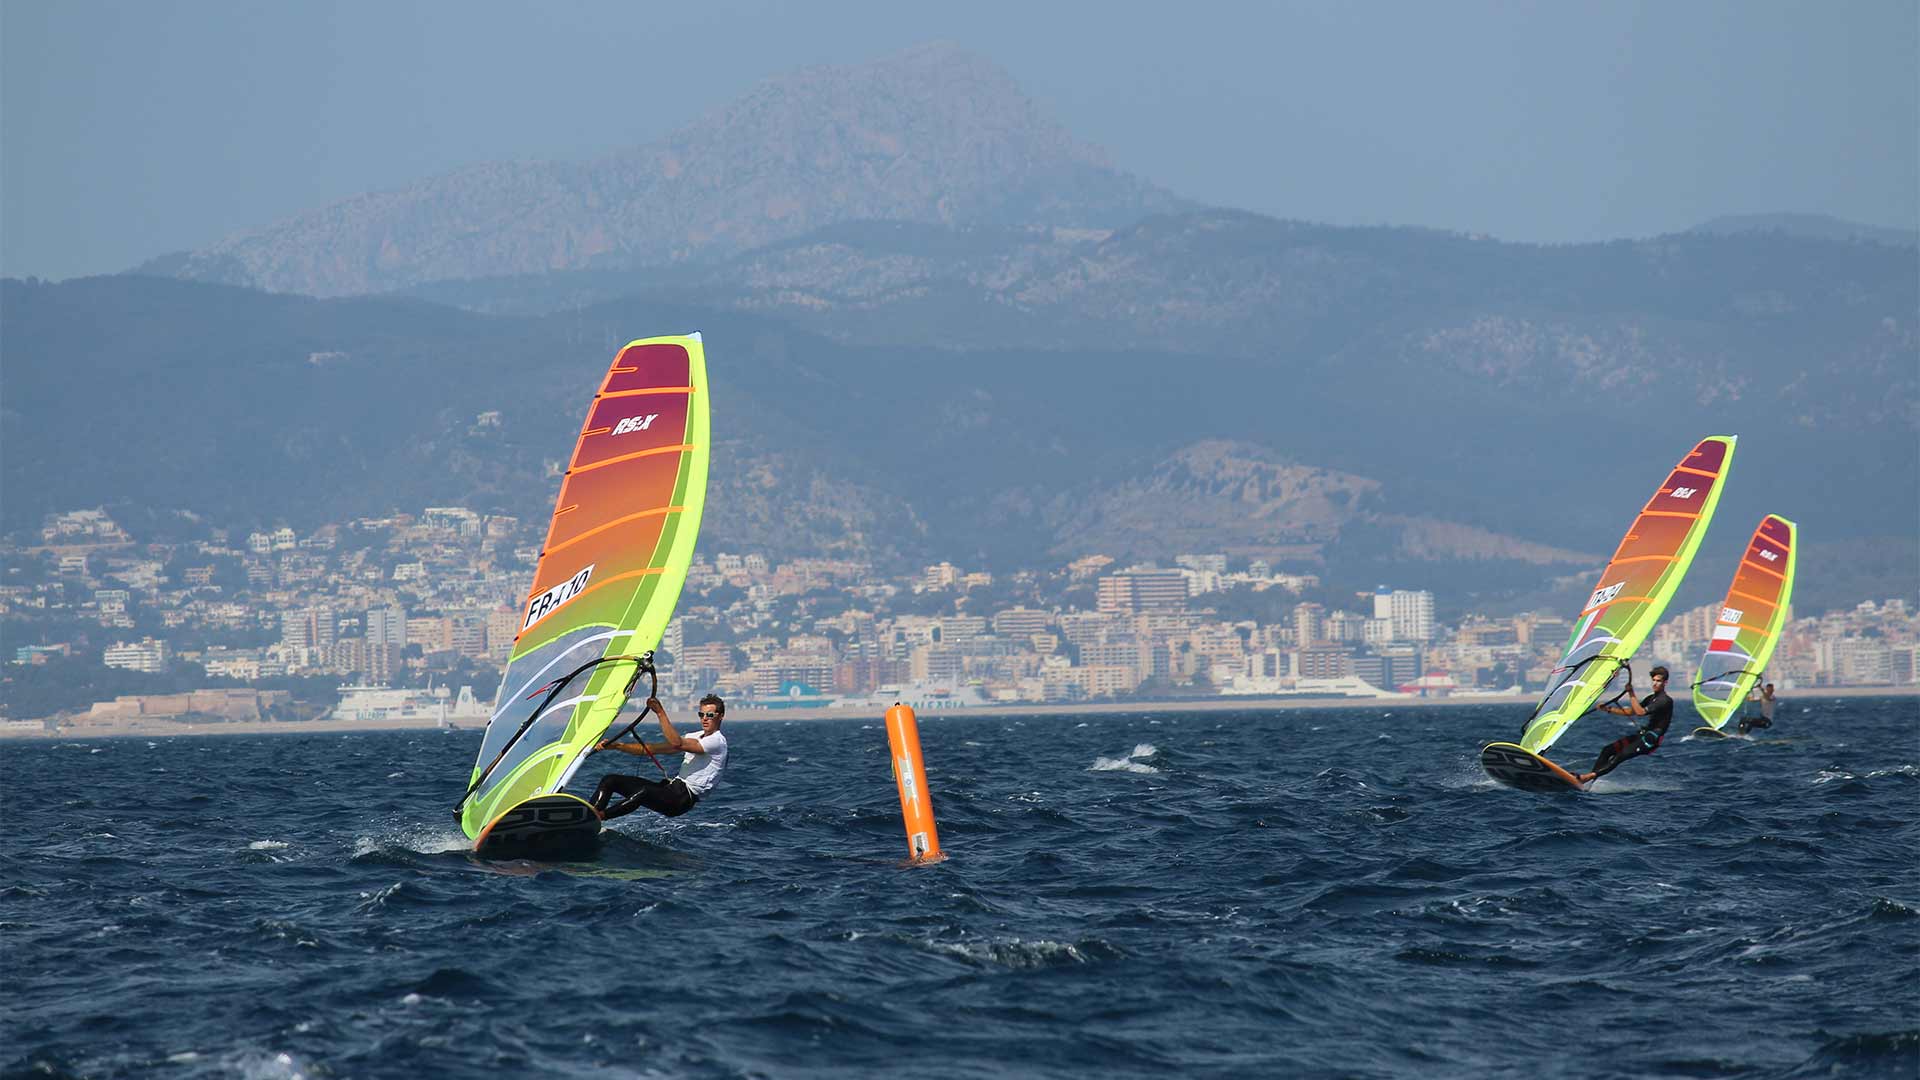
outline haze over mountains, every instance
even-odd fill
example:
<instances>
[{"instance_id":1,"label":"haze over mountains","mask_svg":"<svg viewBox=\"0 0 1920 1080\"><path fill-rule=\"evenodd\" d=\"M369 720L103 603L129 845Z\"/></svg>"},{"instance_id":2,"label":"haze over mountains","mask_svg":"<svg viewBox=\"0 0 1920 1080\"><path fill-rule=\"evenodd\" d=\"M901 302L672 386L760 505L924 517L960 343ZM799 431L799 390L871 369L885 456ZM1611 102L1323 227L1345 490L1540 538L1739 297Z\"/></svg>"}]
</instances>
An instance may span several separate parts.
<instances>
[{"instance_id":1,"label":"haze over mountains","mask_svg":"<svg viewBox=\"0 0 1920 1080\"><path fill-rule=\"evenodd\" d=\"M841 222L863 220L974 224L1112 225L1183 205L1172 194L1109 168L1101 154L1044 117L997 66L952 46L928 44L859 67L811 69L776 78L664 140L587 162L488 163L391 192L370 193L186 255L161 258L142 269L195 279L326 297L387 291L432 281L588 269L637 269L726 256Z\"/></svg>"},{"instance_id":2,"label":"haze over mountains","mask_svg":"<svg viewBox=\"0 0 1920 1080\"><path fill-rule=\"evenodd\" d=\"M1721 587L1743 534L1766 511L1800 519L1809 544L1801 594L1809 605L1903 592L1913 585L1916 435L1920 435L1920 275L1912 248L1767 219L1649 240L1544 248L1409 228L1335 228L1199 206L1116 170L1045 117L990 63L935 45L853 69L820 69L773 81L667 140L584 164L492 165L338 205L143 268L147 274L46 285L7 281L0 295L8 390L0 411L7 530L31 529L45 512L107 502L194 510L231 524L319 522L449 501L538 517L552 505L548 466L570 448L583 395L619 343L644 334L704 330L716 389L714 487L702 546L1015 567L1097 551L1143 559L1199 549L1266 556L1349 583L1395 582L1519 594L1535 588L1582 589L1653 482L1702 434L1743 435L1721 520L1694 576ZM74 452L74 416L113 434L113 454ZM405 297L317 300L399 290Z\"/></svg>"}]
</instances>

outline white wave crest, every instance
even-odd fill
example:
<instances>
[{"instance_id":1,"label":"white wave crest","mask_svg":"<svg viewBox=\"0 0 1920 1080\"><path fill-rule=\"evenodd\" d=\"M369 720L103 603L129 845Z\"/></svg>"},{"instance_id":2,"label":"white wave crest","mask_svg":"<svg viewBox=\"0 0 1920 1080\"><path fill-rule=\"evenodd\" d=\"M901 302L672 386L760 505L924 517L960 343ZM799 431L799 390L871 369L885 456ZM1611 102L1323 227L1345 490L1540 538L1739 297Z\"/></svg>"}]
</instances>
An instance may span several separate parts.
<instances>
[{"instance_id":1,"label":"white wave crest","mask_svg":"<svg viewBox=\"0 0 1920 1080\"><path fill-rule=\"evenodd\" d=\"M1087 771L1123 771L1146 774L1156 774L1160 772L1158 768L1145 763L1144 759L1152 758L1157 752L1157 747L1148 743L1139 743L1124 757L1114 758L1098 757Z\"/></svg>"},{"instance_id":2,"label":"white wave crest","mask_svg":"<svg viewBox=\"0 0 1920 1080\"><path fill-rule=\"evenodd\" d=\"M1076 944L1043 939L1026 941L1016 938L1003 942L981 942L953 943L926 941L926 945L936 951L962 957L975 962L1017 969L1050 966L1058 964L1088 964L1094 960Z\"/></svg>"},{"instance_id":3,"label":"white wave crest","mask_svg":"<svg viewBox=\"0 0 1920 1080\"><path fill-rule=\"evenodd\" d=\"M358 836L354 842L354 856L362 856L385 850L403 849L417 854L430 855L471 849L471 841L457 830L442 830L423 826L395 830L384 836Z\"/></svg>"},{"instance_id":4,"label":"white wave crest","mask_svg":"<svg viewBox=\"0 0 1920 1080\"><path fill-rule=\"evenodd\" d=\"M404 883L398 882L374 893L360 892L360 903L356 906L356 910L361 913L372 913L386 906L387 901L401 890Z\"/></svg>"},{"instance_id":5,"label":"white wave crest","mask_svg":"<svg viewBox=\"0 0 1920 1080\"><path fill-rule=\"evenodd\" d=\"M233 1063L235 1071L245 1080L304 1080L313 1074L309 1068L289 1053L265 1054L255 1052L243 1056Z\"/></svg>"}]
</instances>

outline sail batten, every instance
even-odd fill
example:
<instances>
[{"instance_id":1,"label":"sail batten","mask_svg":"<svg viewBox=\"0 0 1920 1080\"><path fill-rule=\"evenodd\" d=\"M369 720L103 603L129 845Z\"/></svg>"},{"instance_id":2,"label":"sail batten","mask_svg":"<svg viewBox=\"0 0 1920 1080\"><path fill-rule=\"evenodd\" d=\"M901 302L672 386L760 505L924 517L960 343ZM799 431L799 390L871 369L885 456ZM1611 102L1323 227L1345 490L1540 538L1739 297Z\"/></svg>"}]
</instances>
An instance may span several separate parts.
<instances>
[{"instance_id":1,"label":"sail batten","mask_svg":"<svg viewBox=\"0 0 1920 1080\"><path fill-rule=\"evenodd\" d=\"M516 639L460 812L464 832L478 837L496 817L528 798L559 791L618 714L644 655L658 643L676 605L690 565L705 499L710 431L703 341L697 334L637 340L619 350L591 403L561 482L544 546L522 612L522 629Z\"/></svg>"},{"instance_id":2,"label":"sail batten","mask_svg":"<svg viewBox=\"0 0 1920 1080\"><path fill-rule=\"evenodd\" d=\"M1562 659L1550 676L1544 694L1518 744L1536 755L1549 747L1604 694L1643 642L1681 582L1713 517L1733 455L1735 437L1715 436L1703 440L1673 468L1628 529L1579 614Z\"/></svg>"},{"instance_id":3,"label":"sail batten","mask_svg":"<svg viewBox=\"0 0 1920 1080\"><path fill-rule=\"evenodd\" d=\"M1715 621L1715 627L1697 669L1692 690L1693 703L1707 725L1718 731L1737 713L1771 659L1789 613L1798 541L1796 524L1775 514L1761 520L1746 548Z\"/></svg>"}]
</instances>

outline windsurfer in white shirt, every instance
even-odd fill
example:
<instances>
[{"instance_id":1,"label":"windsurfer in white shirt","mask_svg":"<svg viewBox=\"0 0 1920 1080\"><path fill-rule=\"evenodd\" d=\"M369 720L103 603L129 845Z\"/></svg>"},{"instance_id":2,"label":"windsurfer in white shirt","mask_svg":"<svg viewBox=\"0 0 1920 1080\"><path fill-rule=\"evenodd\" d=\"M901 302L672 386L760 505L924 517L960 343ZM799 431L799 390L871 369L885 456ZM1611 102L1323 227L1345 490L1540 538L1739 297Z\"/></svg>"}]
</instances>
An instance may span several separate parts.
<instances>
[{"instance_id":1,"label":"windsurfer in white shirt","mask_svg":"<svg viewBox=\"0 0 1920 1080\"><path fill-rule=\"evenodd\" d=\"M613 773L604 777L589 801L604 820L620 817L643 807L672 818L686 812L714 787L726 765L728 750L726 737L720 732L724 716L724 701L712 693L700 700L701 735L680 735L669 720L659 699L648 697L644 709L655 713L664 736L662 743L602 741L595 750L615 750L637 756L684 752L679 775L663 781ZM613 803L617 795L622 801Z\"/></svg>"},{"instance_id":2,"label":"windsurfer in white shirt","mask_svg":"<svg viewBox=\"0 0 1920 1080\"><path fill-rule=\"evenodd\" d=\"M1755 729L1771 727L1776 707L1774 684L1767 682L1762 691L1758 692L1759 715L1744 717L1738 723L1737 732L1744 735Z\"/></svg>"}]
</instances>

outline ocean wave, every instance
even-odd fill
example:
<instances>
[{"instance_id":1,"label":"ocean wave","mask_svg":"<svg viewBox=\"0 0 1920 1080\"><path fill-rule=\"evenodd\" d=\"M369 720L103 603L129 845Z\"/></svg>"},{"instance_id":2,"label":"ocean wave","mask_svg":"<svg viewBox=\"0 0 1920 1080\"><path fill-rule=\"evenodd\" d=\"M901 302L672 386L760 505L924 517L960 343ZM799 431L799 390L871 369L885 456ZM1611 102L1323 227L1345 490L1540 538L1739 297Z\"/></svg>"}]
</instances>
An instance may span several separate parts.
<instances>
[{"instance_id":1,"label":"ocean wave","mask_svg":"<svg viewBox=\"0 0 1920 1080\"><path fill-rule=\"evenodd\" d=\"M1030 940L1013 938L999 941L948 942L924 939L919 943L929 951L957 957L981 965L1015 970L1063 966L1087 965L1122 957L1124 953L1107 942L1091 938L1073 942L1042 939Z\"/></svg>"},{"instance_id":2,"label":"ocean wave","mask_svg":"<svg viewBox=\"0 0 1920 1080\"><path fill-rule=\"evenodd\" d=\"M1881 1076L1913 1076L1920 1072L1920 1028L1894 1031L1874 1031L1844 1034L1821 1033L1825 1040L1816 1052L1795 1068L1780 1074L1791 1080L1854 1074Z\"/></svg>"},{"instance_id":3,"label":"ocean wave","mask_svg":"<svg viewBox=\"0 0 1920 1080\"><path fill-rule=\"evenodd\" d=\"M1154 757L1158 752L1153 743L1137 743L1132 751L1125 756L1112 758L1097 757L1088 770L1093 772L1122 771L1145 774L1155 774L1161 772L1159 768L1146 764L1146 760Z\"/></svg>"},{"instance_id":4,"label":"ocean wave","mask_svg":"<svg viewBox=\"0 0 1920 1080\"><path fill-rule=\"evenodd\" d=\"M1533 968L1541 966L1542 962L1499 952L1479 954L1429 947L1410 947L1395 954L1394 959L1407 963L1431 966L1447 966L1468 965L1495 968Z\"/></svg>"},{"instance_id":5,"label":"ocean wave","mask_svg":"<svg viewBox=\"0 0 1920 1080\"><path fill-rule=\"evenodd\" d=\"M1876 897L1872 902L1869 913L1871 917L1887 919L1910 919L1920 914L1914 907L1883 897Z\"/></svg>"},{"instance_id":6,"label":"ocean wave","mask_svg":"<svg viewBox=\"0 0 1920 1080\"><path fill-rule=\"evenodd\" d=\"M1367 790L1368 785L1357 773L1339 767L1331 767L1320 770L1312 776L1312 786L1329 790L1358 791Z\"/></svg>"},{"instance_id":7,"label":"ocean wave","mask_svg":"<svg viewBox=\"0 0 1920 1080\"><path fill-rule=\"evenodd\" d=\"M390 899L399 894L404 887L404 882L396 882L374 893L362 892L359 895L361 902L356 906L356 910L363 913L371 913L385 907Z\"/></svg>"},{"instance_id":8,"label":"ocean wave","mask_svg":"<svg viewBox=\"0 0 1920 1080\"><path fill-rule=\"evenodd\" d=\"M1604 1071L1621 1075L1910 1076L1916 1073L1909 967L1920 946L1920 871L1911 698L1849 713L1849 740L1818 733L1781 747L1669 751L1621 769L1630 797L1552 799L1488 785L1469 749L1511 726L1510 709L1395 704L1391 742L1371 712L1159 713L1174 740L1137 715L940 719L923 727L946 862L908 866L882 739L853 721L747 726L721 794L679 820L634 814L579 862L481 861L445 811L471 768L474 737L172 739L141 753L80 754L37 741L8 748L1 935L18 1010L0 1072L102 1076L413 1075L482 1080L508 1075L895 1076L908 1045L928 1080L1013 1075L1583 1076L1578 1061L1484 1036L1514 1012L1605 1018L1628 1036L1609 1043ZM650 1008L624 984L664 971L667 999ZM816 752L835 732L856 742L844 755ZM589 993L539 973L576 969ZM717 1035L687 1034L687 1017L707 1017Z\"/></svg>"},{"instance_id":9,"label":"ocean wave","mask_svg":"<svg viewBox=\"0 0 1920 1080\"><path fill-rule=\"evenodd\" d=\"M472 842L456 829L436 829L424 826L400 827L384 835L355 837L353 841L353 858L357 861L365 859L387 859L420 855L437 855L472 850Z\"/></svg>"},{"instance_id":10,"label":"ocean wave","mask_svg":"<svg viewBox=\"0 0 1920 1080\"><path fill-rule=\"evenodd\" d=\"M321 949L319 935L308 929L292 922L280 919L263 919L256 922L253 929L258 939L278 943L288 943L298 948Z\"/></svg>"},{"instance_id":11,"label":"ocean wave","mask_svg":"<svg viewBox=\"0 0 1920 1080\"><path fill-rule=\"evenodd\" d=\"M322 1074L291 1052L251 1051L232 1056L227 1062L233 1073L243 1080L305 1080Z\"/></svg>"}]
</instances>

